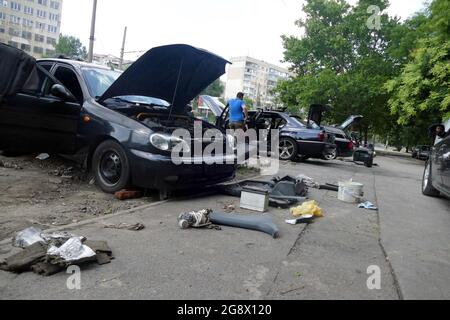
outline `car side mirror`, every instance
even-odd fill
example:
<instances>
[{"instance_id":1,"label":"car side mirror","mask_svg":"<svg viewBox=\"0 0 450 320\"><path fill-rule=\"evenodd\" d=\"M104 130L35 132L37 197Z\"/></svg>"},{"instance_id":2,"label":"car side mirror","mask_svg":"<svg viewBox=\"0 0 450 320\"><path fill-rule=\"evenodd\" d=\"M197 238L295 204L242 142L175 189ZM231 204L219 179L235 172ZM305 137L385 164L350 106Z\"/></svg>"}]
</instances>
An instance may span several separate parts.
<instances>
[{"instance_id":1,"label":"car side mirror","mask_svg":"<svg viewBox=\"0 0 450 320\"><path fill-rule=\"evenodd\" d=\"M72 101L72 102L76 100L70 92L63 86L59 84L54 84L51 88L50 92L52 95L61 99L64 101Z\"/></svg>"}]
</instances>

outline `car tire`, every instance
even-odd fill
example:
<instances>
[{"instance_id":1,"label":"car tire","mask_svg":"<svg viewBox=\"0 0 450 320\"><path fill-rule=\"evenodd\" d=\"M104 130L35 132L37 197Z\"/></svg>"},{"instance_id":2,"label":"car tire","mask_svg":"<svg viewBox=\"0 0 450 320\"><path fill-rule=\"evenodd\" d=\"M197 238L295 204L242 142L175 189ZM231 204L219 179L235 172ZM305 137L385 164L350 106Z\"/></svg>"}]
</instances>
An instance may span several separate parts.
<instances>
[{"instance_id":1,"label":"car tire","mask_svg":"<svg viewBox=\"0 0 450 320\"><path fill-rule=\"evenodd\" d=\"M279 151L279 156L280 160L287 161L291 161L295 159L297 157L298 153L298 147L297 142L293 139L283 137L285 138L280 138Z\"/></svg>"},{"instance_id":2,"label":"car tire","mask_svg":"<svg viewBox=\"0 0 450 320\"><path fill-rule=\"evenodd\" d=\"M92 164L93 171L97 185L106 193L114 193L123 189L129 184L131 174L130 173L130 167L128 158L124 149L120 144L112 140L108 140L103 142L98 146L93 155Z\"/></svg>"},{"instance_id":3,"label":"car tire","mask_svg":"<svg viewBox=\"0 0 450 320\"><path fill-rule=\"evenodd\" d=\"M333 152L326 154L325 152L323 156L325 160L329 161L337 159L338 155L338 150L336 149L334 149Z\"/></svg>"},{"instance_id":4,"label":"car tire","mask_svg":"<svg viewBox=\"0 0 450 320\"><path fill-rule=\"evenodd\" d=\"M431 165L430 161L428 161L425 168L423 177L422 186L422 193L426 196L436 197L440 195L439 191L434 188L432 184L432 174Z\"/></svg>"}]
</instances>

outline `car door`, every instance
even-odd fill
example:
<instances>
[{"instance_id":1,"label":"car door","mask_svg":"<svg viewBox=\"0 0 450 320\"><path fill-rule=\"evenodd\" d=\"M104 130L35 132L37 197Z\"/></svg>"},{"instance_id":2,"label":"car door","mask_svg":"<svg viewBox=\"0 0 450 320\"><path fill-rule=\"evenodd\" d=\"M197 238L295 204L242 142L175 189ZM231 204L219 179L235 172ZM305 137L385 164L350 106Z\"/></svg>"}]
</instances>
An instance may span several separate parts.
<instances>
[{"instance_id":1,"label":"car door","mask_svg":"<svg viewBox=\"0 0 450 320\"><path fill-rule=\"evenodd\" d=\"M2 137L2 148L16 150L31 152L44 152L71 153L75 152L77 128L80 114L81 106L79 102L69 101L64 101L50 94L52 86L58 82L46 71L53 67L48 63L38 68L39 84L36 90L29 90L25 89L11 97L6 97L0 109L0 133Z\"/></svg>"},{"instance_id":2,"label":"car door","mask_svg":"<svg viewBox=\"0 0 450 320\"><path fill-rule=\"evenodd\" d=\"M447 135L447 136L441 143L440 149L441 165L442 188L444 192L448 196L450 196L450 135Z\"/></svg>"}]
</instances>

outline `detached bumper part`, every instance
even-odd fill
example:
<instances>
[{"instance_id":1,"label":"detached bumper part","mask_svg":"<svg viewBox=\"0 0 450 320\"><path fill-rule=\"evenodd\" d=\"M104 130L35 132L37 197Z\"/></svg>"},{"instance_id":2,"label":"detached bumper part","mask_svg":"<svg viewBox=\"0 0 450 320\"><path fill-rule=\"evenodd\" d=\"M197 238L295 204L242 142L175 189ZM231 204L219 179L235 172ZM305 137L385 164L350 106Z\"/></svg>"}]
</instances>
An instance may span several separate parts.
<instances>
[{"instance_id":1,"label":"detached bumper part","mask_svg":"<svg viewBox=\"0 0 450 320\"><path fill-rule=\"evenodd\" d=\"M273 223L272 219L268 216L246 216L226 214L224 213L212 212L209 217L211 222L218 225L234 227L253 230L260 231L266 233L270 235L275 239L279 237L279 230L277 226Z\"/></svg>"}]
</instances>

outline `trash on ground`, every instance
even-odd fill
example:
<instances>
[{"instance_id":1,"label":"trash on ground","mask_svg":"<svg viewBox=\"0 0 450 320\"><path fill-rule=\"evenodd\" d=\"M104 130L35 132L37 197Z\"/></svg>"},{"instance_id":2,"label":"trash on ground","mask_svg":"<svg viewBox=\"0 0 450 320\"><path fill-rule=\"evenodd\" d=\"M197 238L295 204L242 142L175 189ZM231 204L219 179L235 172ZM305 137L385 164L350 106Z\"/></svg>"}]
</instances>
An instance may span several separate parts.
<instances>
[{"instance_id":1,"label":"trash on ground","mask_svg":"<svg viewBox=\"0 0 450 320\"><path fill-rule=\"evenodd\" d=\"M52 265L53 264L63 264L68 265L80 263L88 261L96 260L96 253L90 248L82 243L83 237L75 237L68 240L59 248L53 245L48 248L47 255Z\"/></svg>"},{"instance_id":2,"label":"trash on ground","mask_svg":"<svg viewBox=\"0 0 450 320\"><path fill-rule=\"evenodd\" d=\"M266 190L262 190L249 187L243 187L241 194L241 199L240 206L241 208L264 213L268 210L269 202L269 192Z\"/></svg>"},{"instance_id":3,"label":"trash on ground","mask_svg":"<svg viewBox=\"0 0 450 320\"><path fill-rule=\"evenodd\" d=\"M314 219L314 215L303 215L299 218L290 220L286 220L286 223L291 225L295 225L300 224L313 222L311 221Z\"/></svg>"},{"instance_id":4,"label":"trash on ground","mask_svg":"<svg viewBox=\"0 0 450 320\"><path fill-rule=\"evenodd\" d=\"M375 210L375 211L378 210L378 207L377 207L372 203L368 201L365 202L360 204L359 205L358 207L362 209Z\"/></svg>"},{"instance_id":5,"label":"trash on ground","mask_svg":"<svg viewBox=\"0 0 450 320\"><path fill-rule=\"evenodd\" d=\"M212 227L212 222L210 220L210 215L213 211L210 209L205 209L198 211L194 211L180 214L178 218L178 223L180 228L182 229L195 228L214 227L213 225Z\"/></svg>"},{"instance_id":6,"label":"trash on ground","mask_svg":"<svg viewBox=\"0 0 450 320\"><path fill-rule=\"evenodd\" d=\"M13 240L13 245L24 249L0 262L0 270L19 273L31 271L44 276L50 276L63 270L70 265L90 262L95 261L100 264L110 263L114 258L111 250L106 241L91 241L83 237L73 236L72 234L65 232L43 233L40 229L34 228L28 228L18 233Z\"/></svg>"},{"instance_id":7,"label":"trash on ground","mask_svg":"<svg viewBox=\"0 0 450 320\"><path fill-rule=\"evenodd\" d=\"M46 160L50 158L50 155L46 153L42 153L40 154L35 158L42 161Z\"/></svg>"},{"instance_id":8,"label":"trash on ground","mask_svg":"<svg viewBox=\"0 0 450 320\"><path fill-rule=\"evenodd\" d=\"M309 188L319 189L320 185L312 178L302 174L300 174L295 178L301 181L307 185L305 186L311 187Z\"/></svg>"},{"instance_id":9,"label":"trash on ground","mask_svg":"<svg viewBox=\"0 0 450 320\"><path fill-rule=\"evenodd\" d=\"M339 186L331 184L328 184L328 183L324 185L320 185L319 188L319 189L324 190L334 191L338 192L339 190Z\"/></svg>"},{"instance_id":10,"label":"trash on ground","mask_svg":"<svg viewBox=\"0 0 450 320\"><path fill-rule=\"evenodd\" d=\"M364 195L364 186L363 184L351 181L347 181L349 182L339 182L339 186L338 199L344 202L351 203L360 203Z\"/></svg>"},{"instance_id":11,"label":"trash on ground","mask_svg":"<svg viewBox=\"0 0 450 320\"><path fill-rule=\"evenodd\" d=\"M12 242L14 247L23 248L29 247L30 246L38 242L45 242L43 238L41 236L42 230L34 227L31 227L17 233Z\"/></svg>"},{"instance_id":12,"label":"trash on ground","mask_svg":"<svg viewBox=\"0 0 450 320\"><path fill-rule=\"evenodd\" d=\"M253 230L260 231L268 234L275 238L279 238L279 231L278 227L274 224L270 216L247 216L234 214L230 214L215 212L209 213L209 218L211 222L218 225L234 227Z\"/></svg>"},{"instance_id":13,"label":"trash on ground","mask_svg":"<svg viewBox=\"0 0 450 320\"><path fill-rule=\"evenodd\" d=\"M279 208L288 208L297 203L305 200L308 190L307 186L302 181L290 176L287 176L283 178L275 178L270 181L262 181L248 180L235 184L223 186L218 190L224 194L241 198L241 194L244 188L251 188L255 190L264 191L269 193L269 206Z\"/></svg>"},{"instance_id":14,"label":"trash on ground","mask_svg":"<svg viewBox=\"0 0 450 320\"><path fill-rule=\"evenodd\" d=\"M113 229L117 229L133 231L140 231L144 229L145 229L145 225L141 223L130 224L124 223L121 223L117 224L113 224L105 225L105 228Z\"/></svg>"},{"instance_id":15,"label":"trash on ground","mask_svg":"<svg viewBox=\"0 0 450 320\"><path fill-rule=\"evenodd\" d=\"M323 217L322 209L318 206L318 203L314 200L306 202L305 202L301 205L297 207L291 208L291 214L296 217L300 217L312 215L315 217Z\"/></svg>"},{"instance_id":16,"label":"trash on ground","mask_svg":"<svg viewBox=\"0 0 450 320\"><path fill-rule=\"evenodd\" d=\"M119 200L124 201L122 200L127 200L134 199L142 197L142 192L138 190L122 190L115 193L115 197Z\"/></svg>"}]
</instances>

